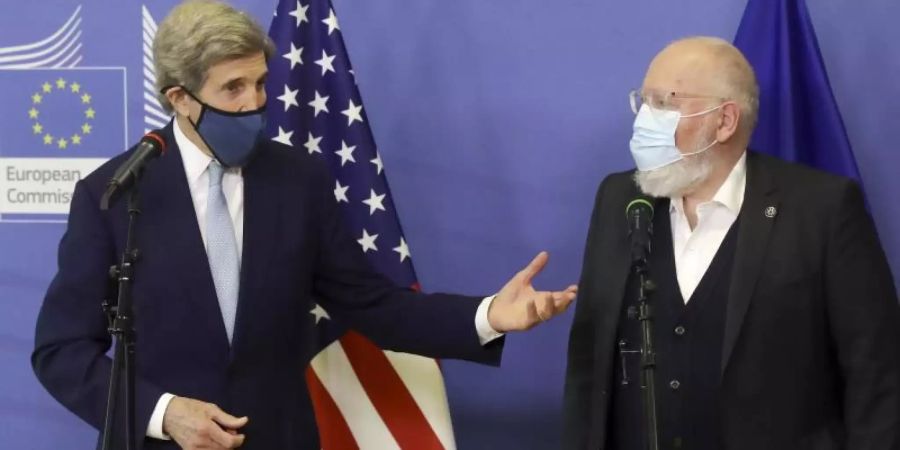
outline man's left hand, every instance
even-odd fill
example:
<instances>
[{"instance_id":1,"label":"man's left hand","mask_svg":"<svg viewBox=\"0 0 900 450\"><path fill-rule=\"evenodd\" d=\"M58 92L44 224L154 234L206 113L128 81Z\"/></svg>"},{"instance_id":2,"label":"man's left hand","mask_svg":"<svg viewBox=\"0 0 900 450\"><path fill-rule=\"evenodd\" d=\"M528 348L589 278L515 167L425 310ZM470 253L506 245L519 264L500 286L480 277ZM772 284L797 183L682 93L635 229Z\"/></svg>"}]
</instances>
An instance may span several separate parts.
<instances>
[{"instance_id":1,"label":"man's left hand","mask_svg":"<svg viewBox=\"0 0 900 450\"><path fill-rule=\"evenodd\" d=\"M562 291L536 291L532 285L532 280L546 265L549 258L547 252L541 252L522 270L515 275L498 293L491 304L488 314L488 322L495 331L503 332L527 330L542 322L546 321L566 310L576 296L577 286L571 285Z\"/></svg>"}]
</instances>

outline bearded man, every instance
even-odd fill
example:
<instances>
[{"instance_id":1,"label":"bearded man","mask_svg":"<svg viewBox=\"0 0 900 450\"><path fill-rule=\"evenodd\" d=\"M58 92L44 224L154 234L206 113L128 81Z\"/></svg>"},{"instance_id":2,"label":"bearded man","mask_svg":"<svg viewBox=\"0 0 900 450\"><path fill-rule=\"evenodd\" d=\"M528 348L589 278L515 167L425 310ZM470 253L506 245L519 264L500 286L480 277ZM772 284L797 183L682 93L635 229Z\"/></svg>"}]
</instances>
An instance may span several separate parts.
<instances>
[{"instance_id":1,"label":"bearded man","mask_svg":"<svg viewBox=\"0 0 900 450\"><path fill-rule=\"evenodd\" d=\"M669 45L652 60L641 88L630 95L636 117L630 147L638 170L608 176L600 185L590 225L569 348L565 393L564 448L628 450L648 449L641 395L641 328L633 313L638 295L623 213L630 201L648 194L655 211L647 268L656 286L650 297L656 353L655 382L659 448L701 450L900 449L900 312L890 270L857 183L747 150L758 110L758 89L752 69L739 50L719 38L687 38Z\"/></svg>"}]
</instances>

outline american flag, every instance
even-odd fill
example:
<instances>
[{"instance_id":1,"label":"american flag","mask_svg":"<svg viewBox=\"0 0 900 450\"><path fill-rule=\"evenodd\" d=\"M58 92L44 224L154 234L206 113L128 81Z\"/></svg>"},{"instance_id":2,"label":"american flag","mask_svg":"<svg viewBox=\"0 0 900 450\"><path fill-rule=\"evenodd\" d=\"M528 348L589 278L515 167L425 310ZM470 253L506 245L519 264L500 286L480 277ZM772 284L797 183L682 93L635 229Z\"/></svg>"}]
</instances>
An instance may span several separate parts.
<instances>
[{"instance_id":1,"label":"american flag","mask_svg":"<svg viewBox=\"0 0 900 450\"><path fill-rule=\"evenodd\" d=\"M269 63L267 93L269 100L268 131L273 140L325 158L335 177L334 198L342 207L347 225L374 267L400 285L416 287L416 279L409 252L391 198L381 158L377 151L333 7L329 0L281 0L278 5L269 33L278 50ZM315 316L322 349L313 360L306 373L324 450L367 449L454 449L455 445L442 377L438 364L433 359L381 350L359 334L344 331L319 305L309 313Z\"/></svg>"}]
</instances>

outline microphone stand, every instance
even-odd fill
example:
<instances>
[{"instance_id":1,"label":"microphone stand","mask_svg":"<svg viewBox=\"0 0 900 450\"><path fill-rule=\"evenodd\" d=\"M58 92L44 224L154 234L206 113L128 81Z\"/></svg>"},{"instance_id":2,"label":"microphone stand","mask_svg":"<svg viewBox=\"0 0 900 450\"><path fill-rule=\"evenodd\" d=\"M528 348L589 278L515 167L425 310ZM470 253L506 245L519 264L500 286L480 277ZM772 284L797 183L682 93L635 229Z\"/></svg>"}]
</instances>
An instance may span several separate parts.
<instances>
[{"instance_id":1,"label":"microphone stand","mask_svg":"<svg viewBox=\"0 0 900 450\"><path fill-rule=\"evenodd\" d=\"M641 357L640 361L644 424L647 438L647 449L652 450L659 450L655 384L655 377L656 355L653 344L653 314L652 307L649 302L649 297L657 286L649 277L646 259L642 258L633 262L632 268L638 281L638 303L637 319L641 325Z\"/></svg>"},{"instance_id":2,"label":"microphone stand","mask_svg":"<svg viewBox=\"0 0 900 450\"><path fill-rule=\"evenodd\" d=\"M135 416L135 348L136 336L134 328L132 289L134 282L134 266L139 256L139 251L134 246L134 230L137 217L141 214L137 182L130 189L127 204L129 219L125 247L119 264L110 267L109 274L111 281L115 280L117 287L116 303L114 304L108 299L102 303L109 323L108 331L115 339L115 348L112 363L102 443L102 450L111 450L113 427L119 390L119 383L124 368L125 449L130 450L136 449Z\"/></svg>"},{"instance_id":3,"label":"microphone stand","mask_svg":"<svg viewBox=\"0 0 900 450\"><path fill-rule=\"evenodd\" d=\"M628 316L637 318L641 325L641 357L640 361L643 416L647 442L646 448L650 450L659 450L655 384L656 355L653 344L653 311L648 298L656 288L656 284L649 278L647 258L651 250L651 237L653 233L653 205L650 199L638 197L630 202L626 207L626 215L628 222L628 233L631 240L631 268L638 283L638 307L636 312L633 306L629 307Z\"/></svg>"}]
</instances>

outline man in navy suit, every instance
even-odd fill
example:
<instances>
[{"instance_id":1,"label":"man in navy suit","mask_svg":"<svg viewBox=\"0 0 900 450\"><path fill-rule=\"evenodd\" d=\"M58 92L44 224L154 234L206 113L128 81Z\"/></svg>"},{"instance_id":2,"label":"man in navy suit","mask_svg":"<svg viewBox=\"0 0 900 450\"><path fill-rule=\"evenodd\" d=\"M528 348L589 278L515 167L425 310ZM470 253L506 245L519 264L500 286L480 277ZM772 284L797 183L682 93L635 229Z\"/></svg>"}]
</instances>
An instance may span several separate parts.
<instances>
[{"instance_id":1,"label":"man in navy suit","mask_svg":"<svg viewBox=\"0 0 900 450\"><path fill-rule=\"evenodd\" d=\"M263 31L246 15L218 2L189 2L176 7L160 25L153 51L162 103L175 117L161 133L170 146L166 154L148 166L141 183L142 214L135 230L137 246L141 251L133 293L138 341L135 407L138 431L147 435L139 444L144 449L193 448L319 449L318 435L303 372L313 354L312 298L384 348L441 358L456 358L498 364L504 332L527 329L563 311L575 297L575 286L556 292L536 292L530 282L548 260L543 252L493 297L475 298L444 294L426 295L397 287L372 269L355 241L344 231L327 169L320 160L267 140L256 139L262 129L267 59L273 47ZM37 323L33 366L40 381L58 401L94 427L102 427L111 362L106 355L111 343L100 301L109 295L108 269L123 251L128 221L124 201L103 212L98 202L112 173L132 152L110 161L75 186L68 227L59 247L59 270L48 289ZM121 447L122 435L116 435L116 449Z\"/></svg>"}]
</instances>

